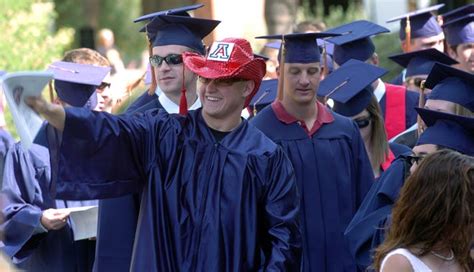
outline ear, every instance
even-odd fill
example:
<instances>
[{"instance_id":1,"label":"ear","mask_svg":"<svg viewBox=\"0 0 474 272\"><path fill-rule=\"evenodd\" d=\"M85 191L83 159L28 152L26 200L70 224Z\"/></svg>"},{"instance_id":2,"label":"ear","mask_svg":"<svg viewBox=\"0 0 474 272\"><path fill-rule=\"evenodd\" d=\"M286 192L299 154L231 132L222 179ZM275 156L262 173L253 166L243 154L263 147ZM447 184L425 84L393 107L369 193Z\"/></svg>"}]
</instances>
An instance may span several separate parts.
<instances>
[{"instance_id":1,"label":"ear","mask_svg":"<svg viewBox=\"0 0 474 272\"><path fill-rule=\"evenodd\" d=\"M452 58L455 59L457 58L457 54L456 51L453 50L450 46L446 46L448 55Z\"/></svg>"},{"instance_id":2,"label":"ear","mask_svg":"<svg viewBox=\"0 0 474 272\"><path fill-rule=\"evenodd\" d=\"M243 97L245 97L249 96L252 92L255 86L255 82L252 80L248 80L247 82L246 80L245 89L244 87Z\"/></svg>"},{"instance_id":3,"label":"ear","mask_svg":"<svg viewBox=\"0 0 474 272\"><path fill-rule=\"evenodd\" d=\"M379 66L379 58L377 54L378 53L373 53L372 57L371 55L372 64L375 66Z\"/></svg>"}]
</instances>

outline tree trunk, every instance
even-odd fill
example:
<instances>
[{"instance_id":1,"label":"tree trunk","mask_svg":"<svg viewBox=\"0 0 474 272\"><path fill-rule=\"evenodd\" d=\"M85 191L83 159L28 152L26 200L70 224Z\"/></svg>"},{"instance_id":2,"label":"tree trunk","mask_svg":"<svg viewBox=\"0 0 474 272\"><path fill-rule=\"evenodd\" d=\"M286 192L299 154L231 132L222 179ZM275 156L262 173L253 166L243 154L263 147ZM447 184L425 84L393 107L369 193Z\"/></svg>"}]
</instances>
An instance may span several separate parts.
<instances>
[{"instance_id":1,"label":"tree trunk","mask_svg":"<svg viewBox=\"0 0 474 272\"><path fill-rule=\"evenodd\" d=\"M294 24L295 24L297 4L297 0L265 0L265 19L267 26L268 34L284 34L291 33Z\"/></svg>"}]
</instances>

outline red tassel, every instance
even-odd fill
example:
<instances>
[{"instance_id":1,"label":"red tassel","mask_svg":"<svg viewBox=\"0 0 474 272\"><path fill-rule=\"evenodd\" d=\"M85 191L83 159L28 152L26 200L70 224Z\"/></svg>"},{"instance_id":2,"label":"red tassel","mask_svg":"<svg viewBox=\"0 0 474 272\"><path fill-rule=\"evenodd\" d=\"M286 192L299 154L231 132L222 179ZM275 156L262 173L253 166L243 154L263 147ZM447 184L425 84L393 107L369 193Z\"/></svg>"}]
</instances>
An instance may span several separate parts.
<instances>
[{"instance_id":1,"label":"red tassel","mask_svg":"<svg viewBox=\"0 0 474 272\"><path fill-rule=\"evenodd\" d=\"M182 88L181 93L179 109L179 114L182 115L187 115L188 111L187 106L186 89L184 88Z\"/></svg>"},{"instance_id":2,"label":"red tassel","mask_svg":"<svg viewBox=\"0 0 474 272\"><path fill-rule=\"evenodd\" d=\"M182 71L183 73L182 82L182 86L180 99L179 110L179 114L182 115L187 115L188 111L187 104L186 92L185 83L185 72L184 74L185 68L183 63L183 67Z\"/></svg>"}]
</instances>

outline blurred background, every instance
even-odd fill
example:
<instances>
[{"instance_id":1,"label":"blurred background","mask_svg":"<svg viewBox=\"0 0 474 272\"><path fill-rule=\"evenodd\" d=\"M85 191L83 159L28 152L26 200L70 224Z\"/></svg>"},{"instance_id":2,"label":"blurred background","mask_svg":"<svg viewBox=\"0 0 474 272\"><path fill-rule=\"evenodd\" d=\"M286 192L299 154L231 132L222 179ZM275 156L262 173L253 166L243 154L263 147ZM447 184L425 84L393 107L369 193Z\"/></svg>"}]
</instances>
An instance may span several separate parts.
<instances>
[{"instance_id":1,"label":"blurred background","mask_svg":"<svg viewBox=\"0 0 474 272\"><path fill-rule=\"evenodd\" d=\"M471 0L432 1L428 0L202 0L196 1L184 0L24 0L0 0L0 69L8 72L30 70L43 70L52 62L60 59L65 51L75 48L84 47L100 50L105 38L113 34L112 46L119 52L123 67L118 67L113 79L113 86L116 97L122 97L127 87L142 76L145 71L148 58L147 41L144 34L137 31L144 23L134 24L132 20L142 15L160 10L198 3L202 3L206 6L197 10L195 16L214 19L223 21L205 40L208 45L214 40L232 36L248 38L252 43L255 51L259 52L265 41L252 39L255 36L269 34L292 32L296 24L303 21L322 22L329 28L358 19L366 19L390 28L393 33L373 38L381 61L381 66L392 71L386 77L391 78L401 70L397 66L386 59L387 56L401 51L398 36L398 23L386 24L386 19L417 9L440 3L447 4L440 10L440 14L473 1ZM7 109L6 116L9 132L16 133ZM147 88L142 82L133 92L141 92ZM100 39L99 33L106 35ZM104 34L103 29L109 29Z\"/></svg>"}]
</instances>

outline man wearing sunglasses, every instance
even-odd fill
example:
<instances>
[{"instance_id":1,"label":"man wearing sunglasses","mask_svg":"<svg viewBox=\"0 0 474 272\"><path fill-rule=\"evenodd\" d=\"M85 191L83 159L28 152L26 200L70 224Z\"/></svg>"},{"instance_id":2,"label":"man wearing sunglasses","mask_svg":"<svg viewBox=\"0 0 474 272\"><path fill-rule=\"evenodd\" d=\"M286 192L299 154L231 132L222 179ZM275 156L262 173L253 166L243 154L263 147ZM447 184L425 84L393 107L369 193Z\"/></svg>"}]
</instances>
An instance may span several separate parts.
<instances>
[{"instance_id":1,"label":"man wearing sunglasses","mask_svg":"<svg viewBox=\"0 0 474 272\"><path fill-rule=\"evenodd\" d=\"M142 16L135 21L149 20L146 25L140 30L146 33L151 49L149 60L153 77L150 89L130 105L126 112L136 114L155 109L161 109L171 114L180 113L180 103L183 99L181 111L188 109L193 110L200 108L201 104L196 93L197 76L183 65L182 53L187 51L196 52L204 56L205 48L202 39L207 35L218 25L219 21L196 18L191 17L186 13L203 5L199 4L171 10L167 10ZM141 193L128 195L118 198L99 200L99 207L98 243L96 253L96 261L94 265L94 271L129 271L141 200ZM155 88L159 88L162 92L158 97L155 93Z\"/></svg>"},{"instance_id":2,"label":"man wearing sunglasses","mask_svg":"<svg viewBox=\"0 0 474 272\"><path fill-rule=\"evenodd\" d=\"M67 109L49 104L40 97L29 97L26 102L63 133L56 189L57 193L65 198L115 197L143 189L138 226L130 271L299 271L301 242L299 219L299 201L293 167L283 150L240 116L241 112L249 103L256 92L266 71L264 59L254 57L249 42L243 39L229 38L213 43L207 57L186 51L183 60L186 66L203 79L198 89L203 108L191 112L186 115L169 114L163 111L148 111L143 114L114 116L104 113L93 113L84 109Z\"/></svg>"}]
</instances>

